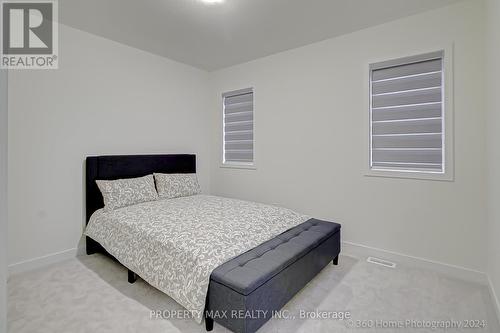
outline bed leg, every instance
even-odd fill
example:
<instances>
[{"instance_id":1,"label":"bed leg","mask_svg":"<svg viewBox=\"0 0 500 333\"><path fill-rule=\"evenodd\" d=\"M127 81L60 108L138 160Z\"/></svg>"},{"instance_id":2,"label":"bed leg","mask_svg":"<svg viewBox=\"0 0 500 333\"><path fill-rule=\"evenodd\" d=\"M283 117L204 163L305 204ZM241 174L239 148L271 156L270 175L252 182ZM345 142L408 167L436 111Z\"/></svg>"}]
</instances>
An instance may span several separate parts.
<instances>
[{"instance_id":1,"label":"bed leg","mask_svg":"<svg viewBox=\"0 0 500 333\"><path fill-rule=\"evenodd\" d=\"M333 261L333 265L338 265L339 256L338 256L334 258Z\"/></svg>"},{"instance_id":2,"label":"bed leg","mask_svg":"<svg viewBox=\"0 0 500 333\"><path fill-rule=\"evenodd\" d=\"M205 319L206 331L212 331L214 326L214 320L207 315L206 314Z\"/></svg>"},{"instance_id":3,"label":"bed leg","mask_svg":"<svg viewBox=\"0 0 500 333\"><path fill-rule=\"evenodd\" d=\"M136 275L133 271L129 270L128 271L128 282L131 284L135 283L137 279L137 273Z\"/></svg>"},{"instance_id":4,"label":"bed leg","mask_svg":"<svg viewBox=\"0 0 500 333\"><path fill-rule=\"evenodd\" d=\"M98 252L97 249L96 242L91 239L88 237L86 237L86 253L87 255L91 255L94 254Z\"/></svg>"}]
</instances>

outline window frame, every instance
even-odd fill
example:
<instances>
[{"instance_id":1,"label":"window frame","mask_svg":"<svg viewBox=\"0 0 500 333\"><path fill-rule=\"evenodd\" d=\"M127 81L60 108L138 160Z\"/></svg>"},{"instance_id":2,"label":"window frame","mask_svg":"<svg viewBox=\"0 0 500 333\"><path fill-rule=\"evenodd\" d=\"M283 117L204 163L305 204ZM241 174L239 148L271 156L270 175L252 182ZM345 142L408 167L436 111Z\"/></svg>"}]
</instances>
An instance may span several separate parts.
<instances>
[{"instance_id":1,"label":"window frame","mask_svg":"<svg viewBox=\"0 0 500 333\"><path fill-rule=\"evenodd\" d=\"M366 153L366 164L365 176L417 179L425 180L454 181L454 126L453 115L454 111L453 100L453 45L448 46L432 48L428 51L418 50L409 54L404 55L388 56L381 60L370 61L366 66L368 75L365 82L368 95L366 99L366 109L368 112L366 131L367 136ZM405 58L409 59L437 52L443 52L443 107L442 111L443 119L442 125L443 139L443 172L419 170L389 169L373 169L371 166L372 142L372 90L371 73L373 64L402 60Z\"/></svg>"},{"instance_id":2,"label":"window frame","mask_svg":"<svg viewBox=\"0 0 500 333\"><path fill-rule=\"evenodd\" d=\"M229 90L221 93L221 122L222 126L221 135L222 140L221 149L221 159L220 168L245 169L254 170L257 168L256 163L256 130L256 115L255 90L253 86L234 90ZM225 97L252 92L253 106L253 162L247 162L225 161L225 101Z\"/></svg>"}]
</instances>

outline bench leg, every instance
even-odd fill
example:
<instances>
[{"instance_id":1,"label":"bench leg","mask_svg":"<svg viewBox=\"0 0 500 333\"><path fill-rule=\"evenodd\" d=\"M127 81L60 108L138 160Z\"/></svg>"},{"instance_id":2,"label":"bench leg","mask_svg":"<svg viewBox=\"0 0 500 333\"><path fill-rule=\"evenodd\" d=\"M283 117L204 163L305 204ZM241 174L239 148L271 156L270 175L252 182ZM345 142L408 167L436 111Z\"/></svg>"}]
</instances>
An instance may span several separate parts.
<instances>
[{"instance_id":1,"label":"bench leg","mask_svg":"<svg viewBox=\"0 0 500 333\"><path fill-rule=\"evenodd\" d=\"M133 271L129 270L128 271L128 282L131 284L135 283L137 279L137 273L136 275Z\"/></svg>"},{"instance_id":2,"label":"bench leg","mask_svg":"<svg viewBox=\"0 0 500 333\"><path fill-rule=\"evenodd\" d=\"M333 261L333 265L338 265L339 256L338 256L334 258Z\"/></svg>"},{"instance_id":3,"label":"bench leg","mask_svg":"<svg viewBox=\"0 0 500 333\"><path fill-rule=\"evenodd\" d=\"M207 315L205 318L206 331L212 331L214 326L214 320Z\"/></svg>"}]
</instances>

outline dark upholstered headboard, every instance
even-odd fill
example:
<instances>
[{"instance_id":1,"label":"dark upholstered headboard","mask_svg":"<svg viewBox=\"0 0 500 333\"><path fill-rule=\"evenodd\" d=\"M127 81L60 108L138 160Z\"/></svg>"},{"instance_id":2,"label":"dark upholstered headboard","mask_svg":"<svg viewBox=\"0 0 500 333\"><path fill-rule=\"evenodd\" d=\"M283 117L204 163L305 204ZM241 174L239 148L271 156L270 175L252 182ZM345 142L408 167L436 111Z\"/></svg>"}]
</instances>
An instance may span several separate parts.
<instances>
[{"instance_id":1,"label":"dark upholstered headboard","mask_svg":"<svg viewBox=\"0 0 500 333\"><path fill-rule=\"evenodd\" d=\"M136 155L106 156L86 157L86 222L87 224L92 214L97 210L104 207L103 199L95 181L98 180L111 180L140 177L155 173L196 173L196 155L180 154L174 155Z\"/></svg>"}]
</instances>

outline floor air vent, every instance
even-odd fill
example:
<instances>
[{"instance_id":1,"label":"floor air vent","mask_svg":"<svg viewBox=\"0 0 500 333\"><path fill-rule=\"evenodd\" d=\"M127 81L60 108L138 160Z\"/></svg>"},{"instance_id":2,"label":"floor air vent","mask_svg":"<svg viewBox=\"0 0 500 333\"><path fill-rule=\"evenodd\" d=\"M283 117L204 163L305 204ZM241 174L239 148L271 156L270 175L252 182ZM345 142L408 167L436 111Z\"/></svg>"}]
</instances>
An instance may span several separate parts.
<instances>
[{"instance_id":1,"label":"floor air vent","mask_svg":"<svg viewBox=\"0 0 500 333\"><path fill-rule=\"evenodd\" d=\"M368 257L367 260L367 262L374 264L380 265L385 267L394 268L396 267L396 263L391 262L383 259L372 257Z\"/></svg>"}]
</instances>

